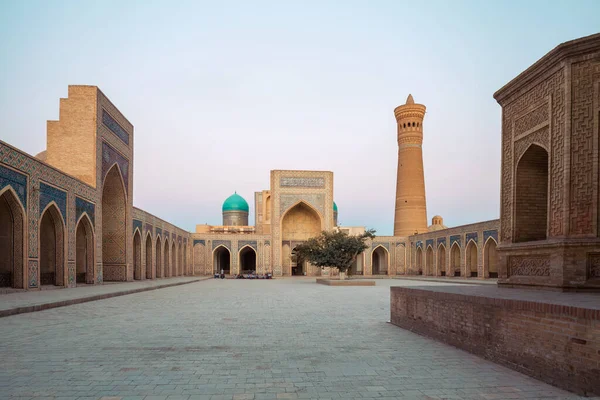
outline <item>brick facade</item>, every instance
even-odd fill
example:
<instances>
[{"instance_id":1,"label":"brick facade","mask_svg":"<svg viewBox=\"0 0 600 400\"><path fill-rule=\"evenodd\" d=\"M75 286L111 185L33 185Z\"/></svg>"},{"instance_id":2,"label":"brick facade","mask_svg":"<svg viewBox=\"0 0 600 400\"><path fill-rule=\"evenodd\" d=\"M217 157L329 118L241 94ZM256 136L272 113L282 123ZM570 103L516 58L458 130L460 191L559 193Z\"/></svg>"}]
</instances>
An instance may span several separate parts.
<instances>
[{"instance_id":1,"label":"brick facade","mask_svg":"<svg viewBox=\"0 0 600 400\"><path fill-rule=\"evenodd\" d=\"M494 94L502 109L501 234L499 250L500 284L509 286L524 285L555 287L567 290L600 290L600 281L596 273L596 255L600 253L599 207L600 203L598 187L599 168L600 104L600 33L561 44Z\"/></svg>"},{"instance_id":2,"label":"brick facade","mask_svg":"<svg viewBox=\"0 0 600 400\"><path fill-rule=\"evenodd\" d=\"M435 290L398 287L391 287L391 322L400 327L435 339L473 353L551 384L584 395L600 395L600 307L595 296L586 304L582 299L578 302L569 297L561 301L560 293L533 292L527 297L516 289L510 290L508 295L494 287L463 288L450 292L441 287Z\"/></svg>"}]
</instances>

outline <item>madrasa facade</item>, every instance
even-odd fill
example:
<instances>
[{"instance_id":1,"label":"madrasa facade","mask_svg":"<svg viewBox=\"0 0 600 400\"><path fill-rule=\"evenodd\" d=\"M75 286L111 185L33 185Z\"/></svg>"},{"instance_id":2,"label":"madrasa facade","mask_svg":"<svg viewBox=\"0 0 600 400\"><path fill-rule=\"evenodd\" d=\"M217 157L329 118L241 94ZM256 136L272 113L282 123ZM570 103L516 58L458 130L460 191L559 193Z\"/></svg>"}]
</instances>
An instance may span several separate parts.
<instances>
[{"instance_id":1,"label":"madrasa facade","mask_svg":"<svg viewBox=\"0 0 600 400\"><path fill-rule=\"evenodd\" d=\"M250 206L241 195L234 193L222 203L222 226L197 225L193 233L133 206L134 162L134 126L97 86L69 86L67 98L60 99L59 120L47 122L47 149L34 157L0 140L0 286L36 290L48 285L67 287L100 284L104 282L155 279L186 275L211 275L222 270L229 275L250 272L261 274L272 273L274 277L336 275L335 270L317 268L294 255L295 246L323 231L339 229L353 235L364 232L364 227L337 227L338 208L334 200L334 173L329 171L294 170L272 170L269 188L253 193L255 224L248 222ZM369 241L367 250L358 256L349 274L364 276L425 275L479 279L498 278L498 283L507 286L537 286L561 288L600 288L600 218L598 148L600 109L600 34L561 44L493 95L502 108L501 210L499 219L448 228L438 215L428 225L422 150L426 107L409 95L405 103L393 110L397 125L398 160L393 236L379 236Z\"/></svg>"}]
</instances>

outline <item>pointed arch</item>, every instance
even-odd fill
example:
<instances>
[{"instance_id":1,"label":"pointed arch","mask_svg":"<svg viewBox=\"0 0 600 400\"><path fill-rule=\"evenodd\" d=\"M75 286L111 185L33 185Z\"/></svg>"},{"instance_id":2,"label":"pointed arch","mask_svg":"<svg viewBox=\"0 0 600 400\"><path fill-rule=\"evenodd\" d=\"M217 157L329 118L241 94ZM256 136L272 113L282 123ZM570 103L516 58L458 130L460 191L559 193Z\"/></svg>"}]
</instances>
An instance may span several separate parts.
<instances>
[{"instance_id":1,"label":"pointed arch","mask_svg":"<svg viewBox=\"0 0 600 400\"><path fill-rule=\"evenodd\" d=\"M27 274L25 268L26 263L25 258L26 253L25 249L26 225L25 220L26 212L15 190L11 186L7 186L0 190L0 286L19 288L26 288ZM37 276L33 277L29 277L29 280L37 283Z\"/></svg>"},{"instance_id":2,"label":"pointed arch","mask_svg":"<svg viewBox=\"0 0 600 400\"><path fill-rule=\"evenodd\" d=\"M171 276L175 277L178 275L177 260L177 249L175 241L173 239L171 249Z\"/></svg>"},{"instance_id":3,"label":"pointed arch","mask_svg":"<svg viewBox=\"0 0 600 400\"><path fill-rule=\"evenodd\" d=\"M421 247L417 247L416 252L416 271L418 275L423 275L423 252Z\"/></svg>"},{"instance_id":4,"label":"pointed arch","mask_svg":"<svg viewBox=\"0 0 600 400\"><path fill-rule=\"evenodd\" d=\"M89 216L86 212L83 212L76 224L76 284L94 283L94 266L95 232Z\"/></svg>"},{"instance_id":5,"label":"pointed arch","mask_svg":"<svg viewBox=\"0 0 600 400\"><path fill-rule=\"evenodd\" d=\"M66 281L65 278L65 226L63 217L56 203L52 200L41 213L38 232L40 267L41 284L46 285L65 286Z\"/></svg>"},{"instance_id":6,"label":"pointed arch","mask_svg":"<svg viewBox=\"0 0 600 400\"><path fill-rule=\"evenodd\" d=\"M221 273L222 270L225 275L231 274L231 252L227 247L223 245L219 245L214 249L212 253L213 257L213 269L214 273Z\"/></svg>"},{"instance_id":7,"label":"pointed arch","mask_svg":"<svg viewBox=\"0 0 600 400\"><path fill-rule=\"evenodd\" d=\"M240 269L240 273L244 273L257 272L257 255L256 251L253 247L249 245L244 245L238 252L238 257Z\"/></svg>"},{"instance_id":8,"label":"pointed arch","mask_svg":"<svg viewBox=\"0 0 600 400\"><path fill-rule=\"evenodd\" d=\"M124 181L119 166L115 163L108 171L104 178L102 190L102 254L103 272L104 280L106 281L127 279L127 259L126 255L127 249L126 218L127 202L127 198Z\"/></svg>"},{"instance_id":9,"label":"pointed arch","mask_svg":"<svg viewBox=\"0 0 600 400\"><path fill-rule=\"evenodd\" d=\"M372 275L388 275L389 257L389 252L384 246L380 244L375 247L371 253L371 257Z\"/></svg>"},{"instance_id":10,"label":"pointed arch","mask_svg":"<svg viewBox=\"0 0 600 400\"><path fill-rule=\"evenodd\" d=\"M498 265L497 244L496 240L490 236L486 241L484 245L483 251L484 273L486 277L493 278L498 278Z\"/></svg>"},{"instance_id":11,"label":"pointed arch","mask_svg":"<svg viewBox=\"0 0 600 400\"><path fill-rule=\"evenodd\" d=\"M547 239L548 221L548 214L549 162L548 151L541 145L533 143L525 151L516 164L514 195L514 242L523 242Z\"/></svg>"},{"instance_id":12,"label":"pointed arch","mask_svg":"<svg viewBox=\"0 0 600 400\"><path fill-rule=\"evenodd\" d=\"M319 235L324 228L323 217L317 209L304 200L300 200L288 208L283 214L281 218L281 224L282 240L302 241Z\"/></svg>"},{"instance_id":13,"label":"pointed arch","mask_svg":"<svg viewBox=\"0 0 600 400\"><path fill-rule=\"evenodd\" d=\"M438 273L442 276L450 275L446 272L448 271L448 267L446 261L446 248L444 244L440 243L437 250L437 265Z\"/></svg>"},{"instance_id":14,"label":"pointed arch","mask_svg":"<svg viewBox=\"0 0 600 400\"><path fill-rule=\"evenodd\" d=\"M457 242L454 242L451 247L450 252L450 276L461 276L461 254L460 247Z\"/></svg>"},{"instance_id":15,"label":"pointed arch","mask_svg":"<svg viewBox=\"0 0 600 400\"><path fill-rule=\"evenodd\" d=\"M190 273L188 265L188 259L187 242L185 242L183 246L183 263L184 275L190 275Z\"/></svg>"},{"instance_id":16,"label":"pointed arch","mask_svg":"<svg viewBox=\"0 0 600 400\"><path fill-rule=\"evenodd\" d=\"M137 228L136 228L133 235L133 276L134 280L142 280L142 248L141 231Z\"/></svg>"},{"instance_id":17,"label":"pointed arch","mask_svg":"<svg viewBox=\"0 0 600 400\"><path fill-rule=\"evenodd\" d=\"M160 235L157 235L155 247L156 272L156 277L159 278L163 278L164 276L163 271L163 267L162 262L163 264L162 249L162 243Z\"/></svg>"},{"instance_id":18,"label":"pointed arch","mask_svg":"<svg viewBox=\"0 0 600 400\"><path fill-rule=\"evenodd\" d=\"M465 251L465 266L466 272L465 276L470 277L478 277L478 247L476 242L472 238L467 244Z\"/></svg>"},{"instance_id":19,"label":"pointed arch","mask_svg":"<svg viewBox=\"0 0 600 400\"><path fill-rule=\"evenodd\" d=\"M163 249L164 247L164 267L163 265L164 272L163 276L166 277L171 277L170 250L168 237L165 237L164 242Z\"/></svg>"},{"instance_id":20,"label":"pointed arch","mask_svg":"<svg viewBox=\"0 0 600 400\"><path fill-rule=\"evenodd\" d=\"M152 250L152 236L150 231L148 231L146 236L145 247L145 273L146 279L153 279L153 273Z\"/></svg>"},{"instance_id":21,"label":"pointed arch","mask_svg":"<svg viewBox=\"0 0 600 400\"><path fill-rule=\"evenodd\" d=\"M425 271L426 269L426 275L435 275L434 272L434 261L433 263L434 254L432 245L427 246L425 261L426 262L426 266Z\"/></svg>"}]
</instances>

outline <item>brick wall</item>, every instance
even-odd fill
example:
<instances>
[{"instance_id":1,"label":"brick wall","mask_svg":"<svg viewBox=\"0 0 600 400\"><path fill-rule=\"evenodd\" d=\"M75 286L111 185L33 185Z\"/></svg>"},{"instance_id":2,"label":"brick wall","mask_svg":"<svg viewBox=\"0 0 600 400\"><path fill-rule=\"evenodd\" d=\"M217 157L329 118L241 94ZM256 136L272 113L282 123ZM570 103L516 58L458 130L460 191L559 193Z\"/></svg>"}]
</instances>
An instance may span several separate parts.
<instances>
[{"instance_id":1,"label":"brick wall","mask_svg":"<svg viewBox=\"0 0 600 400\"><path fill-rule=\"evenodd\" d=\"M581 394L600 395L600 310L576 306L557 305L516 299L496 298L400 287L391 287L391 322L398 326L444 342L488 359L556 386Z\"/></svg>"}]
</instances>

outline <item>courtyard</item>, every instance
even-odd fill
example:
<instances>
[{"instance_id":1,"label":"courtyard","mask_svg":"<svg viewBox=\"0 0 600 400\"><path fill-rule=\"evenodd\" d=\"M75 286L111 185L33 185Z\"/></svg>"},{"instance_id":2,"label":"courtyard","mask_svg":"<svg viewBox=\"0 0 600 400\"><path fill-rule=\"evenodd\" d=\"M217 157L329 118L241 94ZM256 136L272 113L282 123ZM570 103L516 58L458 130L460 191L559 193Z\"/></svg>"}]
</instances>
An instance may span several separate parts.
<instances>
[{"instance_id":1,"label":"courtyard","mask_svg":"<svg viewBox=\"0 0 600 400\"><path fill-rule=\"evenodd\" d=\"M111 398L157 400L192 399L352 399L375 398L413 399L575 399L579 397L447 345L426 338L389 324L389 286L415 286L450 285L446 283L400 280L378 280L375 287L328 287L315 284L313 277L271 280L210 280L10 317L0 318L0 397L13 399L92 399Z\"/></svg>"}]
</instances>

